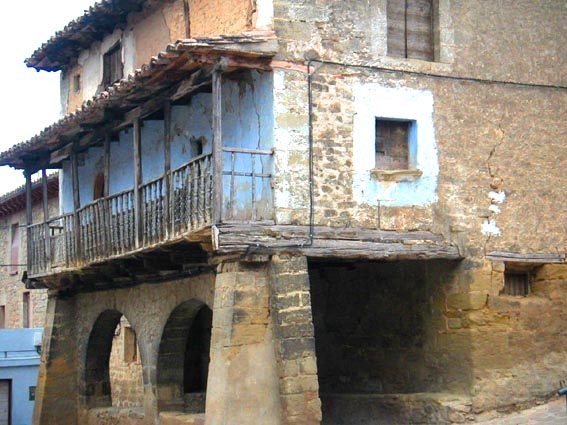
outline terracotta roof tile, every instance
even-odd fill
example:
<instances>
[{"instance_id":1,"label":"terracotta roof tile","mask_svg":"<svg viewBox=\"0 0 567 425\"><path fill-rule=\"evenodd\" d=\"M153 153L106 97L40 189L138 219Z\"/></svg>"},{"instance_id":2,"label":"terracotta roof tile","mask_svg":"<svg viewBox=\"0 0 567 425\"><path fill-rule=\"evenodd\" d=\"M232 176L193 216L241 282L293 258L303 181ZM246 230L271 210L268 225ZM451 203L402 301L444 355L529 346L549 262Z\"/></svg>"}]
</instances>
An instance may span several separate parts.
<instances>
[{"instance_id":1,"label":"terracotta roof tile","mask_svg":"<svg viewBox=\"0 0 567 425\"><path fill-rule=\"evenodd\" d=\"M166 85L172 85L174 81L162 82L160 78L164 72L177 70L189 62L199 65L223 56L227 56L240 60L243 64L247 61L254 59L266 59L265 67L269 67L269 61L276 53L275 36L271 33L262 35L251 34L247 36L203 38L182 40L167 46L166 50L150 59L150 63L135 71L92 98L86 101L78 108L27 141L17 144L0 154L0 165L10 165L16 168L24 168L24 161L35 153L35 157L46 155L47 151L58 149L62 143L59 139L63 135L70 137L80 129L80 125L85 123L94 118L96 113L104 113L105 109L121 106L124 101L137 102L134 96L147 97L164 89ZM178 76L179 81L186 77Z\"/></svg>"}]
</instances>

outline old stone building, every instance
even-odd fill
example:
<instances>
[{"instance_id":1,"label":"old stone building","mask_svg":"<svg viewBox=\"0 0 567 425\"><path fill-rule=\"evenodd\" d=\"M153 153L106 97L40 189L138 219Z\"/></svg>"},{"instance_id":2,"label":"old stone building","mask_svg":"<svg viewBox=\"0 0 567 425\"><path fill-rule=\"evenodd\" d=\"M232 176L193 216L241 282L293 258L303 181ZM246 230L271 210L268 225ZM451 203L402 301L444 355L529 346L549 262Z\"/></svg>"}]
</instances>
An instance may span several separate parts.
<instances>
[{"instance_id":1,"label":"old stone building","mask_svg":"<svg viewBox=\"0 0 567 425\"><path fill-rule=\"evenodd\" d=\"M60 170L60 217L27 228L33 250L27 266L27 287L49 288L48 317L35 418L37 424L102 424L463 423L488 410L532 403L549 397L567 374L566 151L567 76L564 52L567 10L562 0L480 2L464 0L289 1L105 0L94 6L36 50L26 62L37 70L61 71L61 96L65 117L38 135L0 155L0 163L25 170L27 177L41 169ZM125 363L112 373L117 357Z\"/></svg>"},{"instance_id":2,"label":"old stone building","mask_svg":"<svg viewBox=\"0 0 567 425\"><path fill-rule=\"evenodd\" d=\"M43 326L45 319L47 296L47 290L31 290L22 284L27 255L26 242L26 229L28 221L26 210L26 191L23 186L0 197L0 238L2 257L0 272L0 424L31 424L34 405L34 393L36 386L40 361L39 351L41 347ZM58 179L56 174L45 179L45 187L39 180L33 184L30 192L32 208L38 219L42 214L44 207L50 217L58 214ZM42 202L44 192L47 203Z\"/></svg>"}]
</instances>

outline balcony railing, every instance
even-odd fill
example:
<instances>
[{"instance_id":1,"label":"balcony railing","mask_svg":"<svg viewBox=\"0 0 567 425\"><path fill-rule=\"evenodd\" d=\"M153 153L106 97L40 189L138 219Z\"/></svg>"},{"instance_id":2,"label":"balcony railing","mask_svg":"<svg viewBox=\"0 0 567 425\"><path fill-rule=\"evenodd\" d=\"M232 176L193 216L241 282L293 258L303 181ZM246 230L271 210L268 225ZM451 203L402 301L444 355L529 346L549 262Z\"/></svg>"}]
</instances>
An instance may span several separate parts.
<instances>
[{"instance_id":1,"label":"balcony railing","mask_svg":"<svg viewBox=\"0 0 567 425\"><path fill-rule=\"evenodd\" d=\"M185 234L205 228L213 224L213 163L211 154L203 154L170 172L139 186L139 220L136 220L136 198L134 189L127 190L93 201L73 213L65 214L51 219L47 222L29 226L30 245L28 266L31 275L49 273L56 269L79 267L178 238ZM271 214L271 173L258 171L258 157L264 158L263 169L271 158L272 151L224 148L232 157L228 170L221 171L225 181L223 187L224 197L222 219L251 221L267 218L266 214ZM240 156L240 164L250 164L248 172L235 169L236 155ZM237 179L248 179L247 184L238 184ZM236 205L241 205L235 218Z\"/></svg>"}]
</instances>

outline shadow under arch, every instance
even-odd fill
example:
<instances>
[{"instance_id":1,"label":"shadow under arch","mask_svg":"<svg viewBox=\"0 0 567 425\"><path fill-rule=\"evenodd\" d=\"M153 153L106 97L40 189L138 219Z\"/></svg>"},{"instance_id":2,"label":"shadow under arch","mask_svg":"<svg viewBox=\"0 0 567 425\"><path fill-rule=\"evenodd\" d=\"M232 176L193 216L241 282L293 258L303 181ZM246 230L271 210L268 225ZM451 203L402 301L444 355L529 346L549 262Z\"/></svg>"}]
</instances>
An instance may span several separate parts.
<instances>
[{"instance_id":1,"label":"shadow under arch","mask_svg":"<svg viewBox=\"0 0 567 425\"><path fill-rule=\"evenodd\" d=\"M99 315L94 324L90 333L87 348L84 385L85 392L86 404L88 408L104 407L108 407L112 406L111 388L110 381L109 363L115 330L123 314L116 310L105 310Z\"/></svg>"},{"instance_id":2,"label":"shadow under arch","mask_svg":"<svg viewBox=\"0 0 567 425\"><path fill-rule=\"evenodd\" d=\"M205 413L206 390L210 357L210 345L212 322L212 311L206 304L196 299L191 299L180 304L171 313L164 327L160 344L157 365L157 377L158 411L182 411L188 413Z\"/></svg>"}]
</instances>

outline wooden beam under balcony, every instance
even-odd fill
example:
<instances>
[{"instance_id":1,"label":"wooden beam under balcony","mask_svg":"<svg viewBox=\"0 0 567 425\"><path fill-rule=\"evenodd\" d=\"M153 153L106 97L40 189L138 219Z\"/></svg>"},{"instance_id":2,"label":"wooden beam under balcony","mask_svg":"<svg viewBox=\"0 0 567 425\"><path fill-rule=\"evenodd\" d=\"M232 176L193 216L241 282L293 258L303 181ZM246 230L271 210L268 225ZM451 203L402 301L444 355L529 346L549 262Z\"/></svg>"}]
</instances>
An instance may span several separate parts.
<instances>
[{"instance_id":1,"label":"wooden beam under balcony","mask_svg":"<svg viewBox=\"0 0 567 425\"><path fill-rule=\"evenodd\" d=\"M233 254L246 252L261 253L297 252L312 258L335 258L369 260L411 260L444 259L455 260L463 258L456 246L452 245L440 235L424 231L409 231L403 232L350 228L333 228L319 225L314 228L314 238L311 244L309 238L310 226L288 225L276 225L271 222L257 222L255 223L225 223L218 226L217 254Z\"/></svg>"}]
</instances>

